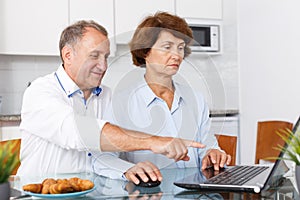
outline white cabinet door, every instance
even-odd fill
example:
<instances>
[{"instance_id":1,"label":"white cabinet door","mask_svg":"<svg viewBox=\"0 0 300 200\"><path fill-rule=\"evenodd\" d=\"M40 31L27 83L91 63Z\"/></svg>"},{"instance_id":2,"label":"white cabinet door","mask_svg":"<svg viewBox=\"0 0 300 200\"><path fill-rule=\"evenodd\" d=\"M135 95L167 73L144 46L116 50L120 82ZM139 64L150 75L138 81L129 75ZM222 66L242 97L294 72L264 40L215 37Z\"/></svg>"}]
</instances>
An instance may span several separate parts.
<instances>
[{"instance_id":1,"label":"white cabinet door","mask_svg":"<svg viewBox=\"0 0 300 200\"><path fill-rule=\"evenodd\" d=\"M111 0L70 0L70 23L72 23L78 20L93 20L105 27L108 32L111 44L111 55L113 54L115 50L114 34L114 2Z\"/></svg>"},{"instance_id":2,"label":"white cabinet door","mask_svg":"<svg viewBox=\"0 0 300 200\"><path fill-rule=\"evenodd\" d=\"M20 126L7 126L3 127L0 127L0 141L4 141L8 140L17 139L21 138L21 133L19 127Z\"/></svg>"},{"instance_id":3,"label":"white cabinet door","mask_svg":"<svg viewBox=\"0 0 300 200\"><path fill-rule=\"evenodd\" d=\"M116 40L118 44L127 44L131 38L133 33L137 26L141 21L144 17L150 14L153 14L158 11L165 11L175 14L175 9L174 0L119 0L115 0L115 10L116 16L115 14L116 34Z\"/></svg>"},{"instance_id":4,"label":"white cabinet door","mask_svg":"<svg viewBox=\"0 0 300 200\"><path fill-rule=\"evenodd\" d=\"M175 0L176 4L176 14L182 17L189 18L195 18L216 19L222 19L222 0Z\"/></svg>"},{"instance_id":5,"label":"white cabinet door","mask_svg":"<svg viewBox=\"0 0 300 200\"><path fill-rule=\"evenodd\" d=\"M68 25L68 0L1 0L0 5L0 54L9 54L32 55L59 55L59 51L58 44L61 31Z\"/></svg>"}]
</instances>

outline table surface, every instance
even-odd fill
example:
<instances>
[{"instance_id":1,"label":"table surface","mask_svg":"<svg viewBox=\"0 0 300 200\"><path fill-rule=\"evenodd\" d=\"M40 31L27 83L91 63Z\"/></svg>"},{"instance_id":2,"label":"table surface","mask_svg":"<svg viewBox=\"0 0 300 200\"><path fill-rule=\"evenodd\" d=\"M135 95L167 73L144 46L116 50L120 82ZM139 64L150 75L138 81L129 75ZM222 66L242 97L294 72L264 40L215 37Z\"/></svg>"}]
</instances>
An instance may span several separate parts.
<instances>
[{"instance_id":1,"label":"table surface","mask_svg":"<svg viewBox=\"0 0 300 200\"><path fill-rule=\"evenodd\" d=\"M62 174L38 176L12 176L10 180L11 187L21 191L22 185L30 183L41 183L46 178L66 178L77 177L94 181L96 189L90 193L77 199L125 199L123 198L138 199L143 196L143 199L287 199L300 199L297 191L294 186L295 184L292 178L285 178L280 185L281 186L273 187L266 191L262 191L260 194L237 192L208 191L198 190L189 190L178 187L173 184L173 182L187 176L195 173L199 169L195 168L187 168L183 169L165 169L161 170L162 174L164 178L160 186L152 188L145 188L137 187L130 182L119 180L114 180L99 176L93 173Z\"/></svg>"}]
</instances>

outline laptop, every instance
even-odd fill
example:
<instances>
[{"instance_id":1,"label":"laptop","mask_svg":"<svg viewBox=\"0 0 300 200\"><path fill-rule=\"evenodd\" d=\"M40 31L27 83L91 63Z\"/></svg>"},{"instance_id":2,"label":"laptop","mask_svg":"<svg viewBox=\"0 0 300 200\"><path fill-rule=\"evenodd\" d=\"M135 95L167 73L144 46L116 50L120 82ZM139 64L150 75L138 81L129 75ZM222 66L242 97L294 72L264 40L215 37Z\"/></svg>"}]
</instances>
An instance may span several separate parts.
<instances>
[{"instance_id":1,"label":"laptop","mask_svg":"<svg viewBox=\"0 0 300 200\"><path fill-rule=\"evenodd\" d=\"M287 167L282 159L277 159L274 164L270 164L262 165L264 164L254 165L242 165L230 166L220 170L221 171L214 171L212 167L203 171L202 172L200 168L197 173L176 181L174 183L176 186L187 189L200 190L211 191L209 190L218 191L238 191L259 193L262 191L279 182L283 175L287 172L288 168ZM293 133L300 131L300 115L297 121L293 128ZM279 155L280 158L284 156L283 150ZM244 170L249 170L246 172L242 171Z\"/></svg>"}]
</instances>

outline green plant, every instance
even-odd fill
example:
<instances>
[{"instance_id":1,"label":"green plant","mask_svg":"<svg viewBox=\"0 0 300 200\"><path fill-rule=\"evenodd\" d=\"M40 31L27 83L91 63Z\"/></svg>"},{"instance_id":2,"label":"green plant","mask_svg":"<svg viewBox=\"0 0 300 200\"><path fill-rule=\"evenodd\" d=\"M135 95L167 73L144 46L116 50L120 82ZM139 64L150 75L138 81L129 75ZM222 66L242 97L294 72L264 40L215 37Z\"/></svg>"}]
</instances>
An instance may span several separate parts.
<instances>
[{"instance_id":1,"label":"green plant","mask_svg":"<svg viewBox=\"0 0 300 200\"><path fill-rule=\"evenodd\" d=\"M286 130L281 130L277 132L276 133L285 141L287 145L286 146L278 145L275 147L274 148L280 151L282 151L286 154L281 158L278 159L289 160L295 162L296 165L300 165L300 132L296 132L294 133L289 129L284 129ZM274 158L272 159L277 159L275 158Z\"/></svg>"},{"instance_id":2,"label":"green plant","mask_svg":"<svg viewBox=\"0 0 300 200\"><path fill-rule=\"evenodd\" d=\"M19 162L18 157L18 152L13 150L16 148L17 144L17 142L15 141L7 141L0 145L0 184L8 181L8 179L12 172L14 170L18 163Z\"/></svg>"}]
</instances>

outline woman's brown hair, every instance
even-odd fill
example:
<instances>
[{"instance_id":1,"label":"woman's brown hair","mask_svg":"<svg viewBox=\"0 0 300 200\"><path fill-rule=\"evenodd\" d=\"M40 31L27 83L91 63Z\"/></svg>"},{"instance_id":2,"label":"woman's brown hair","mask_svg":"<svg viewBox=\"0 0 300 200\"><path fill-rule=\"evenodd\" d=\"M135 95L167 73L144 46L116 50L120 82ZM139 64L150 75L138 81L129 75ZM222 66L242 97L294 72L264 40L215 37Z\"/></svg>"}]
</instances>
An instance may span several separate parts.
<instances>
[{"instance_id":1,"label":"woman's brown hair","mask_svg":"<svg viewBox=\"0 0 300 200\"><path fill-rule=\"evenodd\" d=\"M144 19L139 25L135 31L134 35L129 44L130 49L132 56L133 63L137 66L141 66L145 64L145 58L150 50L157 40L159 35L161 31L167 31L171 33L176 37L183 39L186 44L184 50L184 57L187 57L191 52L189 45L193 39L192 31L185 20L175 15L170 14L166 12L156 12L153 16L149 16Z\"/></svg>"}]
</instances>

